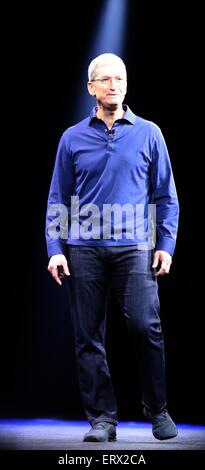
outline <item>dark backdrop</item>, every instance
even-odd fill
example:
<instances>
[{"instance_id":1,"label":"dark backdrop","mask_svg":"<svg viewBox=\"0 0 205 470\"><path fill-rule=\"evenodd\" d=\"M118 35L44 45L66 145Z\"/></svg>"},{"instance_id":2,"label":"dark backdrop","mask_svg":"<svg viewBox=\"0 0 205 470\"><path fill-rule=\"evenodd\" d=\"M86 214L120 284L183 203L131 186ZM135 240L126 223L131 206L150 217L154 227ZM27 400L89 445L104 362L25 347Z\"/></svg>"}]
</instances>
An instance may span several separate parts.
<instances>
[{"instance_id":1,"label":"dark backdrop","mask_svg":"<svg viewBox=\"0 0 205 470\"><path fill-rule=\"evenodd\" d=\"M1 416L57 416L75 419L84 418L78 390L74 357L72 329L67 303L66 288L57 286L47 272L47 257L44 236L44 225L47 196L58 142L63 131L74 122L76 97L85 84L81 82L82 71L87 63L87 56L98 16L104 2L83 2L72 6L72 12L62 5L51 7L45 12L33 7L8 11L5 17L7 27L3 41L7 45L3 70L6 82L2 88L4 131L2 141L2 162L6 164L2 172L3 200L2 249L2 261L4 285L2 295L1 322L1 387L0 408ZM200 423L204 422L203 350L204 333L202 323L203 288L200 289L199 262L202 250L201 223L197 213L201 153L202 149L195 107L196 98L200 98L197 71L196 53L193 49L192 18L170 8L159 13L152 3L129 0L130 9L124 57L128 72L128 92L126 101L134 112L157 123L161 128L167 142L175 176L181 208L179 238L170 275L159 282L162 320L165 336L167 371L167 391L170 410L177 421ZM142 420L139 386L135 364L132 362L130 341L115 298L111 293L108 312L107 348L110 367L118 402L120 420Z\"/></svg>"}]
</instances>

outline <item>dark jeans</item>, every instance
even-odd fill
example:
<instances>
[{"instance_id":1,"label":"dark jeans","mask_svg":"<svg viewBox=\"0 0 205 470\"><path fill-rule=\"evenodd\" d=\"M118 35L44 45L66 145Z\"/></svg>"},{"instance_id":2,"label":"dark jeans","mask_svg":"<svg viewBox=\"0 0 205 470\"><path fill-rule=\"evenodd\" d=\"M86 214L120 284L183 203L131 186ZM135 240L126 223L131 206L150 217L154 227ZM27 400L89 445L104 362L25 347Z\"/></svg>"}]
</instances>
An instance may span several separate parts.
<instances>
[{"instance_id":1,"label":"dark jeans","mask_svg":"<svg viewBox=\"0 0 205 470\"><path fill-rule=\"evenodd\" d=\"M89 422L93 424L102 421L107 421L117 424L117 408L111 379L106 359L104 344L106 321L106 311L109 289L112 284L128 327L134 339L133 343L138 361L142 392L142 402L150 411L158 412L166 406L165 383L164 344L159 314L158 288L154 270L152 266L153 250L146 251L138 250L135 246L103 247L77 246L71 245L68 249L68 263L71 275L68 282L70 303L74 327L77 362L80 390L85 411Z\"/></svg>"}]
</instances>

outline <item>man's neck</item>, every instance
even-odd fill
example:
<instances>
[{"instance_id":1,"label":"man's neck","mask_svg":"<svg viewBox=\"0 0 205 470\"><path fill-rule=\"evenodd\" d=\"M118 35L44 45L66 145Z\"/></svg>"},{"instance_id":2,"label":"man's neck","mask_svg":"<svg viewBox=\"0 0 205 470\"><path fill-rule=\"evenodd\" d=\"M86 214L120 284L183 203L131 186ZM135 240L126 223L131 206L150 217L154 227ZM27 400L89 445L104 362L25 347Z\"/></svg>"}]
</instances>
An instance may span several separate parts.
<instances>
[{"instance_id":1,"label":"man's neck","mask_svg":"<svg viewBox=\"0 0 205 470\"><path fill-rule=\"evenodd\" d=\"M118 119L122 118L125 113L122 107L119 107L121 108L111 111L113 110L108 110L100 108L98 108L96 115L97 117L103 121L104 121L108 128L109 129L111 129L113 126L114 122Z\"/></svg>"}]
</instances>

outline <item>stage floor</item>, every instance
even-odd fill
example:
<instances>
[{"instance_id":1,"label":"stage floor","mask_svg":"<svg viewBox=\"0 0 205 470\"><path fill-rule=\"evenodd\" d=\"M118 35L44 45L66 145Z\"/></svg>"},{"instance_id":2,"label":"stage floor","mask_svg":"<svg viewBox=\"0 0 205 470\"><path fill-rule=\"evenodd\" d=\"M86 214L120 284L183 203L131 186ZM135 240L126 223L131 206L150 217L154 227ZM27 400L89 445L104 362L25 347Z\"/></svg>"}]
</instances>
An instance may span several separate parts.
<instances>
[{"instance_id":1,"label":"stage floor","mask_svg":"<svg viewBox=\"0 0 205 470\"><path fill-rule=\"evenodd\" d=\"M29 419L25 420L17 419L4 419L0 421L0 448L3 450L68 450L80 450L84 451L93 450L103 450L112 451L127 450L131 451L142 450L205 450L205 426L200 426L188 424L178 424L178 436L168 441L158 441L153 437L151 429L151 424L136 422L120 422L117 429L117 434L118 438L116 442L104 443L88 443L82 441L84 434L91 428L87 422L77 421L68 421L52 419Z\"/></svg>"}]
</instances>

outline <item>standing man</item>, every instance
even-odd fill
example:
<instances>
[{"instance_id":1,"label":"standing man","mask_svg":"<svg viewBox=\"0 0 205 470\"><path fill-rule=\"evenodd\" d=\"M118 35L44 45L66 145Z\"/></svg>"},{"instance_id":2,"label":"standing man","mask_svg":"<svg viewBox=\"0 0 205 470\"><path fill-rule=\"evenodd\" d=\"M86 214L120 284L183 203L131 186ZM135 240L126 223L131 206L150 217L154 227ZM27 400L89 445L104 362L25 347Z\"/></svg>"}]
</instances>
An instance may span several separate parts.
<instances>
[{"instance_id":1,"label":"standing man","mask_svg":"<svg viewBox=\"0 0 205 470\"><path fill-rule=\"evenodd\" d=\"M134 341L138 363L142 394L143 413L152 423L153 436L158 439L168 439L177 436L177 429L167 410L165 383L164 345L159 312L157 277L169 273L176 242L178 222L178 202L173 175L166 145L160 129L154 123L138 117L123 103L127 88L127 77L125 65L120 57L110 53L98 56L90 64L88 70L88 91L96 100L96 106L88 117L64 132L60 141L48 199L47 222L47 242L49 261L48 269L57 283L61 285L63 276L68 276L70 305L73 320L80 391L85 412L92 429L84 435L84 441L111 441L116 439L117 409L113 388L107 363L104 342L106 326L106 308L110 285L115 290L118 301Z\"/></svg>"}]
</instances>

